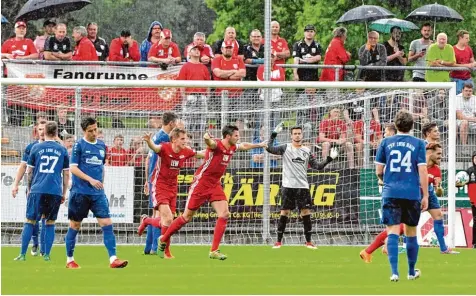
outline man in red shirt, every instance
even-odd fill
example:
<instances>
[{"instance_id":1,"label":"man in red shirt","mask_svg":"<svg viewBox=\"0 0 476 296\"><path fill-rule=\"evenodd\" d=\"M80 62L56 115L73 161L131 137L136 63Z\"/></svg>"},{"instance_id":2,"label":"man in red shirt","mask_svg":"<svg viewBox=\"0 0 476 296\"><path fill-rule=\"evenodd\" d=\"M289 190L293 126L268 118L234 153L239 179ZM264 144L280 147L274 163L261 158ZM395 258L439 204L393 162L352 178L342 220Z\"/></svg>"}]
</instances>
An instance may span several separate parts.
<instances>
[{"instance_id":1,"label":"man in red shirt","mask_svg":"<svg viewBox=\"0 0 476 296\"><path fill-rule=\"evenodd\" d=\"M1 59L38 59L39 55L37 50L34 45L33 41L30 39L25 37L27 31L27 27L26 23L22 21L15 22L15 37L9 39L4 42L1 49Z\"/></svg>"},{"instance_id":2,"label":"man in red shirt","mask_svg":"<svg viewBox=\"0 0 476 296\"><path fill-rule=\"evenodd\" d=\"M263 142L255 144L248 143L244 143L237 144L240 138L238 127L233 125L226 125L222 131L223 140L216 140L209 134L205 132L204 139L207 146L204 162L196 171L193 182L190 187L185 210L181 216L174 220L168 229L159 239L159 246L158 255L163 258L166 245L172 235L178 231L186 224L191 221L194 215L205 202L210 202L217 214L218 219L215 228L212 246L209 254L209 258L214 259L224 260L228 257L221 253L218 248L221 240L226 229L227 220L230 215L228 204L228 200L224 192L220 181L232 157L236 152L249 150L255 148L262 148L267 147L267 143Z\"/></svg>"},{"instance_id":3,"label":"man in red shirt","mask_svg":"<svg viewBox=\"0 0 476 296\"><path fill-rule=\"evenodd\" d=\"M206 65L210 65L212 60L214 57L213 50L211 46L205 43L206 37L205 33L200 32L196 32L193 38L193 42L185 47L184 52L184 56L188 62L190 59L190 54L189 54L192 47L196 47L200 52L200 62Z\"/></svg>"},{"instance_id":4,"label":"man in red shirt","mask_svg":"<svg viewBox=\"0 0 476 296\"><path fill-rule=\"evenodd\" d=\"M333 34L334 36L329 45L326 51L324 61L324 65L344 65L349 61L351 56L350 52L346 51L344 44L347 37L347 30L342 27L334 29ZM331 68L326 68L321 71L320 81L336 81L335 76L335 69ZM343 81L345 71L341 69L339 72L339 81Z\"/></svg>"},{"instance_id":5,"label":"man in red shirt","mask_svg":"<svg viewBox=\"0 0 476 296\"><path fill-rule=\"evenodd\" d=\"M123 148L124 141L124 137L123 136L119 134L114 137L113 147L108 147L107 156L107 164L113 166L127 166L129 158L129 156L127 150Z\"/></svg>"},{"instance_id":6,"label":"man in red shirt","mask_svg":"<svg viewBox=\"0 0 476 296\"><path fill-rule=\"evenodd\" d=\"M454 66L472 68L476 66L476 65L472 49L469 45L469 32L464 30L459 30L457 33L458 40L457 44L453 46L454 51L457 64ZM471 83L473 86L473 81L471 75L471 71L450 71L451 82L456 82L456 94L460 94L462 91L466 83Z\"/></svg>"},{"instance_id":7,"label":"man in red shirt","mask_svg":"<svg viewBox=\"0 0 476 296\"><path fill-rule=\"evenodd\" d=\"M208 110L207 105L208 88L182 88L182 97L184 98L183 107L184 120L187 124L187 131L204 131L206 127ZM201 54L199 46L191 44L193 45L188 46L189 50L187 54L189 57L189 62L183 65L178 75L177 80L210 80L210 75L206 66L200 62Z\"/></svg>"},{"instance_id":8,"label":"man in red shirt","mask_svg":"<svg viewBox=\"0 0 476 296\"><path fill-rule=\"evenodd\" d=\"M98 58L95 47L91 40L87 39L87 29L83 26L78 26L73 29L73 35L72 33L73 38L76 43L76 46L74 50L72 59L79 61L98 61Z\"/></svg>"},{"instance_id":9,"label":"man in red shirt","mask_svg":"<svg viewBox=\"0 0 476 296\"><path fill-rule=\"evenodd\" d=\"M362 167L363 163L363 152L365 140L364 139L364 123L363 119L359 119L353 122L353 140L354 140L356 156L357 156L356 163L358 167ZM383 137L380 123L372 119L370 122L370 127L368 130L370 134L370 155L375 156L378 147Z\"/></svg>"},{"instance_id":10,"label":"man in red shirt","mask_svg":"<svg viewBox=\"0 0 476 296\"><path fill-rule=\"evenodd\" d=\"M159 42L153 44L149 51L148 56L148 61L153 62L160 64L170 65L174 65L181 62L181 57L179 48L177 44L171 41L172 37L172 32L168 29L164 29L161 33L161 38Z\"/></svg>"},{"instance_id":11,"label":"man in red shirt","mask_svg":"<svg viewBox=\"0 0 476 296\"><path fill-rule=\"evenodd\" d=\"M223 43L225 42L229 42L233 43L233 48L232 55L233 57L237 57L243 60L244 54L244 47L245 47L244 43L236 39L236 32L235 28L231 27L227 27L225 31L224 38L225 39L218 40L214 45L214 53L215 57L216 57L223 54L222 50L223 48Z\"/></svg>"},{"instance_id":12,"label":"man in red shirt","mask_svg":"<svg viewBox=\"0 0 476 296\"><path fill-rule=\"evenodd\" d=\"M354 153L353 144L347 141L346 135L347 131L346 125L345 121L340 119L341 114L341 110L338 108L332 108L329 113L329 117L321 121L319 128L319 136L318 140L322 146L322 156L325 160L329 154L330 148L337 145L345 147L347 154L348 168L354 168Z\"/></svg>"},{"instance_id":13,"label":"man in red shirt","mask_svg":"<svg viewBox=\"0 0 476 296\"><path fill-rule=\"evenodd\" d=\"M272 21L271 24L271 47L275 50L276 54L276 64L284 64L286 63L286 59L290 57L290 52L287 41L279 36L280 28L280 24L276 21Z\"/></svg>"},{"instance_id":14,"label":"man in red shirt","mask_svg":"<svg viewBox=\"0 0 476 296\"><path fill-rule=\"evenodd\" d=\"M109 52L109 61L132 62L136 62L140 61L140 54L138 44L131 36L131 32L128 30L123 30L119 38L116 38L111 41Z\"/></svg>"}]
</instances>

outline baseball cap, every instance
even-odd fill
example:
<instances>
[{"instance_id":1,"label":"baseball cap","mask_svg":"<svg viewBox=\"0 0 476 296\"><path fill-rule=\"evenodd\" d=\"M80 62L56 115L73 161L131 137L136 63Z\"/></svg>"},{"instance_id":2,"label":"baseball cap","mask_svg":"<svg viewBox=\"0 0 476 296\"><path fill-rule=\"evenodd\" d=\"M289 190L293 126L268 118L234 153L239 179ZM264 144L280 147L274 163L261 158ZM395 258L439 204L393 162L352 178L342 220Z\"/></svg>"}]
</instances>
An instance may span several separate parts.
<instances>
[{"instance_id":1,"label":"baseball cap","mask_svg":"<svg viewBox=\"0 0 476 296\"><path fill-rule=\"evenodd\" d=\"M309 30L315 31L315 27L316 26L312 25L309 24L305 26L304 31L311 31Z\"/></svg>"},{"instance_id":2,"label":"baseball cap","mask_svg":"<svg viewBox=\"0 0 476 296\"><path fill-rule=\"evenodd\" d=\"M161 38L172 38L172 34L170 30L169 29L166 29L162 30L161 34Z\"/></svg>"},{"instance_id":3,"label":"baseball cap","mask_svg":"<svg viewBox=\"0 0 476 296\"><path fill-rule=\"evenodd\" d=\"M45 27L51 24L55 26L56 26L56 22L54 20L48 19L50 20L46 20L43 24L43 27Z\"/></svg>"},{"instance_id":4,"label":"baseball cap","mask_svg":"<svg viewBox=\"0 0 476 296\"><path fill-rule=\"evenodd\" d=\"M223 41L222 44L222 48L230 47L234 48L234 42L230 40L226 40L228 41Z\"/></svg>"},{"instance_id":5,"label":"baseball cap","mask_svg":"<svg viewBox=\"0 0 476 296\"><path fill-rule=\"evenodd\" d=\"M193 45L190 45L189 49L189 53L192 49L196 48L199 48L199 46L195 44L191 44Z\"/></svg>"},{"instance_id":6,"label":"baseball cap","mask_svg":"<svg viewBox=\"0 0 476 296\"><path fill-rule=\"evenodd\" d=\"M24 26L26 28L27 26L25 22L23 21L19 21L15 23L15 28L17 28L21 26Z\"/></svg>"}]
</instances>

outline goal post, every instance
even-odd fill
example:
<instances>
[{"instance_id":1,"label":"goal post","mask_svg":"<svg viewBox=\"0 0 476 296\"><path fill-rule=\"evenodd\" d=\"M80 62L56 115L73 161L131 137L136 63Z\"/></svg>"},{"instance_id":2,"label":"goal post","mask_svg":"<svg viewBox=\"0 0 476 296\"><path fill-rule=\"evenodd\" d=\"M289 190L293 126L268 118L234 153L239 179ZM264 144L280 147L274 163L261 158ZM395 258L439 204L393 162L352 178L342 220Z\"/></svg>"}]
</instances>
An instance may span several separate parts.
<instances>
[{"instance_id":1,"label":"goal post","mask_svg":"<svg viewBox=\"0 0 476 296\"><path fill-rule=\"evenodd\" d=\"M191 137L190 144L195 148L204 148L203 133L208 130L219 138L222 125L229 123L238 125L243 143L266 139L277 124L282 122L285 128L274 144L290 143L290 127L301 126L305 143L319 159L325 158L329 144L324 140L336 137L338 142L331 144L339 148L340 156L322 171L309 170L308 176L311 187L313 238L318 244L335 245L359 245L368 243L375 233L383 229L379 222L380 200L373 161L376 145L386 123L392 121L396 111L402 108L408 109L417 121L414 135L420 137L422 124L429 120L428 110L440 90L444 91L444 106L447 116L444 120L447 124L442 130L444 157L443 161L445 196L440 199L444 211L448 246L455 247L456 203L455 175L457 167L456 149L457 145L456 92L454 83L396 82L241 82L164 80L128 81L32 79L0 79L2 86L2 113L11 118L14 106L21 106L23 122L12 125L10 119L2 121L4 137L15 139L5 146L10 150L21 151L33 140L27 136L32 134L25 117L32 121L38 110L56 110L60 105L67 109L77 137L82 137L79 124L82 117L90 113L99 118L105 135L106 145L113 146L116 135L122 135L126 148L146 131L155 131L153 121L166 111L175 111L182 119ZM282 165L280 158L255 150L235 154L223 180L224 192L229 199L231 216L224 241L230 244L270 244L275 238L281 198L280 194ZM119 243L141 244L145 240L135 235L141 213L150 213L147 197L143 195L143 167L134 167L132 161L129 167L112 165L107 168L108 182L112 182L107 192L114 221ZM2 182L2 235L2 243L19 243L24 213L24 204L9 198L11 189ZM216 215L208 204L198 214L174 239L173 243L198 244L211 242ZM177 214L183 212L188 188L193 174L200 161L192 161L179 174L179 191ZM304 240L302 222L294 210L285 233L285 243L300 244ZM100 228L92 220L85 224L80 242L89 243L101 243ZM207 88L206 92L180 95L182 88ZM421 244L429 244L430 230L421 230L420 237ZM3 160L1 173L9 171L15 166L7 166ZM67 223L60 221L59 231L64 234ZM217 94L216 89L229 89Z\"/></svg>"}]
</instances>

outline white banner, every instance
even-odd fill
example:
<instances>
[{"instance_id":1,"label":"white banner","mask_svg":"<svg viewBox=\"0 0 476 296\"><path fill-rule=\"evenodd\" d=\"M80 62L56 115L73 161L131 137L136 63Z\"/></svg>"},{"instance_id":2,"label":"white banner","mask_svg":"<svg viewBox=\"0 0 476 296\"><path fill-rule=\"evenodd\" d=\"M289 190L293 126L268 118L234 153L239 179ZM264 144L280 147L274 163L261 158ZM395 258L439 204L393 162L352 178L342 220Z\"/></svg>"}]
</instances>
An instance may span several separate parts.
<instances>
[{"instance_id":1,"label":"white banner","mask_svg":"<svg viewBox=\"0 0 476 296\"><path fill-rule=\"evenodd\" d=\"M112 167L106 166L104 187L106 195L109 201L110 212L113 222L122 223L133 223L134 175L134 167ZM24 222L26 211L26 188L22 183L16 198L13 198L11 193L12 187L18 166L1 166L1 222ZM67 206L67 201L60 206L57 222L68 222L67 215L68 211ZM98 223L90 211L89 216L82 222L91 223Z\"/></svg>"}]
</instances>

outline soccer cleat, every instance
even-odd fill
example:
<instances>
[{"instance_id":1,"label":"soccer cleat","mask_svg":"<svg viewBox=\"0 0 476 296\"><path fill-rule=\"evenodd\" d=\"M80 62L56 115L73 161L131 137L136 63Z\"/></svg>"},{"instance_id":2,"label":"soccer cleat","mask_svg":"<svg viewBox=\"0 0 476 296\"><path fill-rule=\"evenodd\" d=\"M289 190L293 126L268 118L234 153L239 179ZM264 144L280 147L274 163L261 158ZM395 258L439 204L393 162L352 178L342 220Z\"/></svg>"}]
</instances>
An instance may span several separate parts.
<instances>
[{"instance_id":1,"label":"soccer cleat","mask_svg":"<svg viewBox=\"0 0 476 296\"><path fill-rule=\"evenodd\" d=\"M398 253L401 254L406 253L406 248L402 247L399 247L399 249Z\"/></svg>"},{"instance_id":2,"label":"soccer cleat","mask_svg":"<svg viewBox=\"0 0 476 296\"><path fill-rule=\"evenodd\" d=\"M66 268L69 269L78 269L81 267L74 261L70 261L72 262L67 263Z\"/></svg>"},{"instance_id":3,"label":"soccer cleat","mask_svg":"<svg viewBox=\"0 0 476 296\"><path fill-rule=\"evenodd\" d=\"M452 250L451 248L447 248L447 249L446 251L442 251L441 254L459 254L460 252Z\"/></svg>"},{"instance_id":4,"label":"soccer cleat","mask_svg":"<svg viewBox=\"0 0 476 296\"><path fill-rule=\"evenodd\" d=\"M38 245L34 245L33 247L32 245L31 251L31 255L34 256L38 256Z\"/></svg>"},{"instance_id":5,"label":"soccer cleat","mask_svg":"<svg viewBox=\"0 0 476 296\"><path fill-rule=\"evenodd\" d=\"M164 258L165 256L165 254L164 254L167 243L166 242L162 242L161 239L163 236L161 235L158 239L158 244L159 242L158 247L157 254L160 258Z\"/></svg>"},{"instance_id":6,"label":"soccer cleat","mask_svg":"<svg viewBox=\"0 0 476 296\"><path fill-rule=\"evenodd\" d=\"M305 248L312 249L317 249L317 245L316 247L312 242L306 242L305 246L307 247Z\"/></svg>"},{"instance_id":7,"label":"soccer cleat","mask_svg":"<svg viewBox=\"0 0 476 296\"><path fill-rule=\"evenodd\" d=\"M166 252L164 256L165 259L174 259L175 258L170 252Z\"/></svg>"},{"instance_id":8,"label":"soccer cleat","mask_svg":"<svg viewBox=\"0 0 476 296\"><path fill-rule=\"evenodd\" d=\"M407 278L409 280L416 280L414 279L420 278L421 274L421 271L419 269L415 269L415 275L408 275Z\"/></svg>"},{"instance_id":9,"label":"soccer cleat","mask_svg":"<svg viewBox=\"0 0 476 296\"><path fill-rule=\"evenodd\" d=\"M115 259L110 265L110 268L124 268L128 265L128 261L126 260Z\"/></svg>"},{"instance_id":10,"label":"soccer cleat","mask_svg":"<svg viewBox=\"0 0 476 296\"><path fill-rule=\"evenodd\" d=\"M276 242L273 246L272 248L275 249L277 249L281 248L282 244L281 242Z\"/></svg>"},{"instance_id":11,"label":"soccer cleat","mask_svg":"<svg viewBox=\"0 0 476 296\"><path fill-rule=\"evenodd\" d=\"M399 276L395 274L394 274L390 277L390 281L394 282L398 282L399 280Z\"/></svg>"},{"instance_id":12,"label":"soccer cleat","mask_svg":"<svg viewBox=\"0 0 476 296\"><path fill-rule=\"evenodd\" d=\"M144 214L142 215L141 216L141 222L139 227L138 228L138 232L137 232L139 236L143 236L142 235L147 226L144 222L147 217L148 219L148 215Z\"/></svg>"},{"instance_id":13,"label":"soccer cleat","mask_svg":"<svg viewBox=\"0 0 476 296\"><path fill-rule=\"evenodd\" d=\"M14 261L26 261L26 259L25 255L20 254L20 255L15 258L14 257Z\"/></svg>"},{"instance_id":14,"label":"soccer cleat","mask_svg":"<svg viewBox=\"0 0 476 296\"><path fill-rule=\"evenodd\" d=\"M223 254L218 250L214 250L216 251L211 251L209 254L209 258L211 259L226 260L227 258L227 256Z\"/></svg>"},{"instance_id":15,"label":"soccer cleat","mask_svg":"<svg viewBox=\"0 0 476 296\"><path fill-rule=\"evenodd\" d=\"M371 263L372 261L372 255L367 253L365 250L363 250L360 252L360 256L362 260L366 263Z\"/></svg>"},{"instance_id":16,"label":"soccer cleat","mask_svg":"<svg viewBox=\"0 0 476 296\"><path fill-rule=\"evenodd\" d=\"M49 255L45 254L43 257L44 261L51 261L51 259Z\"/></svg>"}]
</instances>

